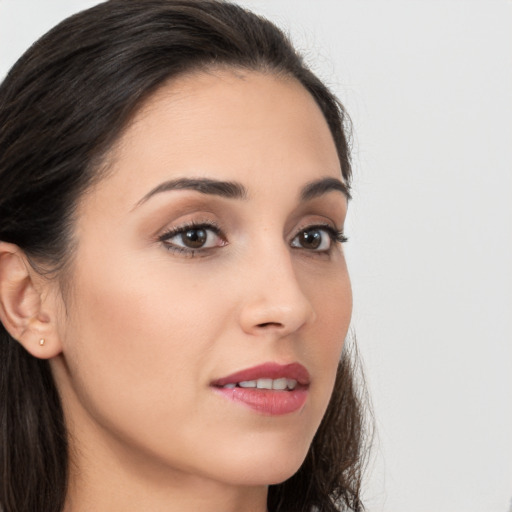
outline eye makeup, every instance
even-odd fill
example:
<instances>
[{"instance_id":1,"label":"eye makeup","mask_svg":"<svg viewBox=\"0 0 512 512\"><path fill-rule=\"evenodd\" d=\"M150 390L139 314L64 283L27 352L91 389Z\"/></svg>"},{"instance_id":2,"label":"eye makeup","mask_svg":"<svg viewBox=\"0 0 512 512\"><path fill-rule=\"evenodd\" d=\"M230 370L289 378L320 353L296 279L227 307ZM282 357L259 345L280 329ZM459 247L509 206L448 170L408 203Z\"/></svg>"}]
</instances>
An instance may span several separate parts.
<instances>
[{"instance_id":1,"label":"eye makeup","mask_svg":"<svg viewBox=\"0 0 512 512\"><path fill-rule=\"evenodd\" d=\"M165 247L169 251L179 255L192 257L200 253L206 255L214 249L226 246L228 243L221 231L220 227L211 221L203 222L199 222L191 221L168 230L157 238Z\"/></svg>"},{"instance_id":2,"label":"eye makeup","mask_svg":"<svg viewBox=\"0 0 512 512\"><path fill-rule=\"evenodd\" d=\"M229 245L227 238L217 223L210 221L191 221L170 229L161 234L158 239L167 250L177 255L189 257L200 256L206 256L215 250ZM298 229L289 243L291 248L316 253L326 254L331 252L337 244L345 243L348 239L343 232L326 223L321 224L316 223L306 225Z\"/></svg>"}]
</instances>

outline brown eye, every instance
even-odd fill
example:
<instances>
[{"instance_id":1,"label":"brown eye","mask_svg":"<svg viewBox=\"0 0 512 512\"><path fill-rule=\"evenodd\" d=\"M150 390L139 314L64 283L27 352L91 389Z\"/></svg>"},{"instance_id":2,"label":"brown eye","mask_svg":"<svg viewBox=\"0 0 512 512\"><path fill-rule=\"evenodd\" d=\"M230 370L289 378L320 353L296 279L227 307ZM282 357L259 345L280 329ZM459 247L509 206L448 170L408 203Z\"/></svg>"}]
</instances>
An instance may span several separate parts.
<instances>
[{"instance_id":1,"label":"brown eye","mask_svg":"<svg viewBox=\"0 0 512 512\"><path fill-rule=\"evenodd\" d=\"M193 225L180 227L164 234L158 239L170 250L174 250L180 252L189 252L193 253L197 251L205 250L223 246L227 244L226 240L221 234L219 229L212 225L202 224L197 226Z\"/></svg>"},{"instance_id":2,"label":"brown eye","mask_svg":"<svg viewBox=\"0 0 512 512\"><path fill-rule=\"evenodd\" d=\"M207 233L205 229L201 228L193 228L181 233L181 239L184 246L193 249L197 249L202 247L206 243L207 239Z\"/></svg>"},{"instance_id":3,"label":"brown eye","mask_svg":"<svg viewBox=\"0 0 512 512\"><path fill-rule=\"evenodd\" d=\"M317 227L313 227L300 231L291 242L291 246L295 248L300 248L319 252L323 251L327 251L330 249L332 241L332 236L327 228Z\"/></svg>"},{"instance_id":4,"label":"brown eye","mask_svg":"<svg viewBox=\"0 0 512 512\"><path fill-rule=\"evenodd\" d=\"M321 245L322 241L322 233L318 230L312 230L304 231L299 234L299 242L301 246L306 248L313 249L317 249Z\"/></svg>"}]
</instances>

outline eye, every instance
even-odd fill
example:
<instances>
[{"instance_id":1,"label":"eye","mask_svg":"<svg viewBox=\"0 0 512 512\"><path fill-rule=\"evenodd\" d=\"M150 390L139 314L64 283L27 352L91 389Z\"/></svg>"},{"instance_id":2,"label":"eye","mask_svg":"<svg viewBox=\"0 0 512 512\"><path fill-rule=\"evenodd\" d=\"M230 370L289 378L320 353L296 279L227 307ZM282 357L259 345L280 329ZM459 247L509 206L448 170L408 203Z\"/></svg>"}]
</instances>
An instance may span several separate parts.
<instances>
[{"instance_id":1,"label":"eye","mask_svg":"<svg viewBox=\"0 0 512 512\"><path fill-rule=\"evenodd\" d=\"M199 250L204 250L225 245L225 240L220 236L220 231L217 227L210 224L201 224L199 225L187 225L170 230L162 235L159 240L165 244L168 249L180 252L193 252Z\"/></svg>"},{"instance_id":2,"label":"eye","mask_svg":"<svg viewBox=\"0 0 512 512\"><path fill-rule=\"evenodd\" d=\"M344 242L347 240L341 231L338 231L330 226L312 226L301 230L293 239L291 243L291 247L305 249L318 252L327 252L331 249L333 242Z\"/></svg>"}]
</instances>

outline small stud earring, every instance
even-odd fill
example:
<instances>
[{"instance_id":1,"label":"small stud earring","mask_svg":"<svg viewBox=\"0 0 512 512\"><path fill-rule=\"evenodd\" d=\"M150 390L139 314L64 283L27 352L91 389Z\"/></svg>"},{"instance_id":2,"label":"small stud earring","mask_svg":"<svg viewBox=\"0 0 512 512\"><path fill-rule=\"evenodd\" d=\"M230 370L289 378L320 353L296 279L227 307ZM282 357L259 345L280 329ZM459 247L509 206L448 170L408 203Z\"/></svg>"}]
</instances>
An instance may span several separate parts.
<instances>
[{"instance_id":1,"label":"small stud earring","mask_svg":"<svg viewBox=\"0 0 512 512\"><path fill-rule=\"evenodd\" d=\"M39 340L39 345L42 346L45 344L45 339L43 338Z\"/></svg>"}]
</instances>

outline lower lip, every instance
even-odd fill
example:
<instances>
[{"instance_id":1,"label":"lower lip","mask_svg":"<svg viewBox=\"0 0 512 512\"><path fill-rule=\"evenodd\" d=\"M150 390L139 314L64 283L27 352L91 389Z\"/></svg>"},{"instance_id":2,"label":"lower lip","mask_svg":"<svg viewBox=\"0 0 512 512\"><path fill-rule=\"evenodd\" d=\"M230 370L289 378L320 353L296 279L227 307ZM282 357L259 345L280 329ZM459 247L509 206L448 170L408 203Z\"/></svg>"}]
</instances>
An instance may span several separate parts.
<instances>
[{"instance_id":1,"label":"lower lip","mask_svg":"<svg viewBox=\"0 0 512 512\"><path fill-rule=\"evenodd\" d=\"M301 410L306 401L308 393L307 388L299 388L289 391L282 391L248 388L222 388L214 388L216 392L231 400L242 404L262 414L273 416L289 414Z\"/></svg>"}]
</instances>

